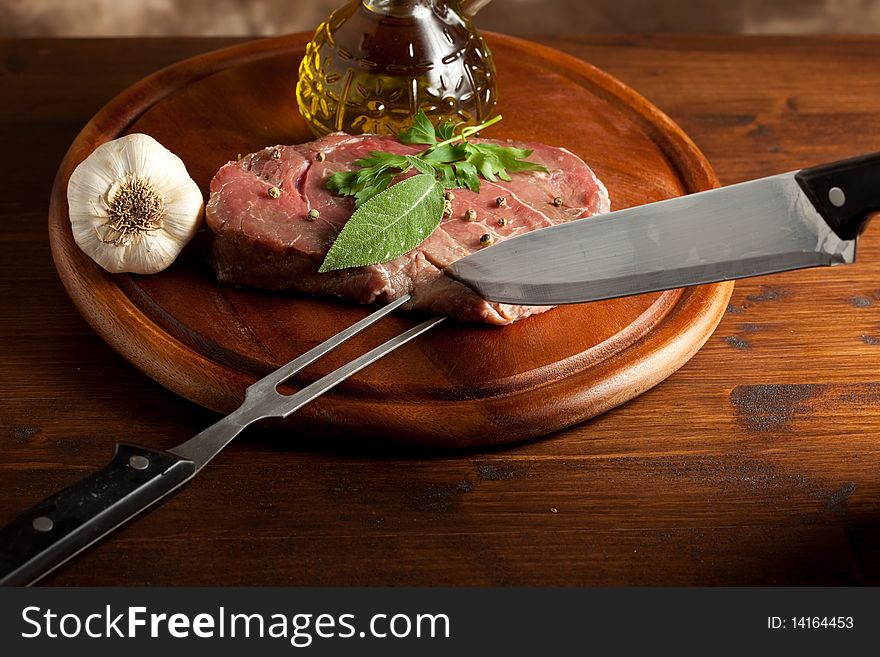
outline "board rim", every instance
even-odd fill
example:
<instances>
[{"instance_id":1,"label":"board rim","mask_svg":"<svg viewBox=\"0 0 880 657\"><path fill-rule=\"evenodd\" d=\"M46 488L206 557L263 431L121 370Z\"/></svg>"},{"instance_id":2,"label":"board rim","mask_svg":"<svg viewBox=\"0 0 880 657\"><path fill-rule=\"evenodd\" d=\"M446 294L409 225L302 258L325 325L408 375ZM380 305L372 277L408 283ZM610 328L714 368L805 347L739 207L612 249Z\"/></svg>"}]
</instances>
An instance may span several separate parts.
<instances>
[{"instance_id":1,"label":"board rim","mask_svg":"<svg viewBox=\"0 0 880 657\"><path fill-rule=\"evenodd\" d=\"M49 236L53 259L65 288L78 310L101 338L138 369L167 388L197 404L219 412L231 412L242 391L230 381L242 374L198 352L165 330L146 314L108 273L89 260L73 243L66 212L66 182L76 164L104 140L110 126L119 135L159 101L190 83L237 65L272 57L301 46L312 36L308 32L236 44L187 59L163 68L128 87L101 108L74 139L56 175L49 204ZM635 359L639 374L638 385L626 385L613 373L614 357L600 364L604 397L600 400L589 385L575 390L565 398L556 401L561 411L557 424L544 422L539 432L529 426L529 404L517 406L517 400L534 389L514 390L496 397L494 413L511 413L511 434L500 439L486 436L471 440L455 440L455 447L503 443L548 433L587 419L621 404L659 383L686 363L709 338L723 315L733 288L733 281L665 292L642 315L659 303L672 304L644 338L622 350ZM635 117L690 192L719 186L710 164L687 134L659 109L618 79L586 62L546 46L510 36L486 33L490 45L501 43L552 64L554 68ZM699 307L702 312L683 331L669 331L670 316L680 316L686 309ZM444 445L442 437L429 432L417 442ZM132 344L149 344L151 352L165 354L156 361ZM330 407L359 402L351 399L334 399L330 394ZM321 426L319 421L300 410L305 419L303 426ZM214 384L213 392L203 390L206 375ZM595 383L596 370L579 374ZM395 439L395 427L382 427L390 438ZM449 408L466 401L441 400ZM115 302L109 313L105 298ZM365 428L383 433L378 425ZM382 405L375 397L365 402ZM84 258L91 266L81 267ZM437 399L418 403L439 403ZM337 428L345 430L343 421Z\"/></svg>"}]
</instances>

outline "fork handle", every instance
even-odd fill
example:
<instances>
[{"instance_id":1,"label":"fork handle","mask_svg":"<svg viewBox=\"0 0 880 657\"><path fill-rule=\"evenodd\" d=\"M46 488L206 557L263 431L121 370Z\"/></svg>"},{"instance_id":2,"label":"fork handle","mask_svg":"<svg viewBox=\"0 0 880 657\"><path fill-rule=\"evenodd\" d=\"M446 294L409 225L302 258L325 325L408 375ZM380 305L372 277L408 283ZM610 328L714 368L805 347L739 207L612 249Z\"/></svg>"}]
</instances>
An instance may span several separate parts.
<instances>
[{"instance_id":1,"label":"fork handle","mask_svg":"<svg viewBox=\"0 0 880 657\"><path fill-rule=\"evenodd\" d=\"M152 450L125 443L117 443L113 458L105 468L52 495L25 512L0 530L0 585L22 586L32 584L139 513L174 492L196 474L194 462L166 452Z\"/></svg>"}]
</instances>

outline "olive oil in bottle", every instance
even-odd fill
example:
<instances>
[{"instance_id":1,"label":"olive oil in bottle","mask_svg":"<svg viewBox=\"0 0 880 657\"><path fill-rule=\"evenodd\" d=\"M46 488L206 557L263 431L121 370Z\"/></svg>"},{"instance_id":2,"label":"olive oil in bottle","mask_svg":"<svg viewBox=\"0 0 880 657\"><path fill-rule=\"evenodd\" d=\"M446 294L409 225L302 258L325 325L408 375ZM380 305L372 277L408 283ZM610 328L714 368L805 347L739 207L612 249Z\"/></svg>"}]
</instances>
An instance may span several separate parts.
<instances>
[{"instance_id":1,"label":"olive oil in bottle","mask_svg":"<svg viewBox=\"0 0 880 657\"><path fill-rule=\"evenodd\" d=\"M490 52L480 34L474 29L467 11L485 4L484 0L457 1L427 0L354 0L334 12L319 26L300 66L296 95L300 111L314 133L319 136L335 131L394 134L410 126L414 115L420 107L435 124L449 120L457 123L476 124L488 118L496 102L495 71Z\"/></svg>"}]
</instances>

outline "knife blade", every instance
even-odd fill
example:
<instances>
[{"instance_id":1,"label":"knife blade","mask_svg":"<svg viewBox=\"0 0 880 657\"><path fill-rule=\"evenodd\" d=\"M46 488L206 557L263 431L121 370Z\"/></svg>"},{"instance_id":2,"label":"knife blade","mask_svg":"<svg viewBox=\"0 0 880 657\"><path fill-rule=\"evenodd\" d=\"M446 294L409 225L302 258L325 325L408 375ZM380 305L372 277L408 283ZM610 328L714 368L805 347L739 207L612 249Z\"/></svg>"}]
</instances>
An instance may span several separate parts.
<instances>
[{"instance_id":1,"label":"knife blade","mask_svg":"<svg viewBox=\"0 0 880 657\"><path fill-rule=\"evenodd\" d=\"M848 264L855 261L857 238L873 212L880 210L880 152L825 165L746 182L561 224L514 237L465 257L445 269L445 273L467 285L488 301L530 305L551 305L586 302L761 275L802 268Z\"/></svg>"}]
</instances>

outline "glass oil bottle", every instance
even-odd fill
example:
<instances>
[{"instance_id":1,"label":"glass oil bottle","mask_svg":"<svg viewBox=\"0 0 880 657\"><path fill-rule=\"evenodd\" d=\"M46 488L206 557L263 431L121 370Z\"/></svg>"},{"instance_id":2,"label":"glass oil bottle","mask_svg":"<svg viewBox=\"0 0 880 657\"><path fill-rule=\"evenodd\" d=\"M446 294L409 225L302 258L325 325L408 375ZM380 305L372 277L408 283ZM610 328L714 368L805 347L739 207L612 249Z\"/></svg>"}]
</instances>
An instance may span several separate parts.
<instances>
[{"instance_id":1,"label":"glass oil bottle","mask_svg":"<svg viewBox=\"0 0 880 657\"><path fill-rule=\"evenodd\" d=\"M319 26L300 66L296 95L300 111L314 133L319 136L332 132L395 134L409 126L418 109L422 109L435 124L450 120L456 123L477 124L489 118L496 101L495 71L491 54L482 37L473 27L470 16L488 0L353 0L333 13Z\"/></svg>"}]
</instances>

